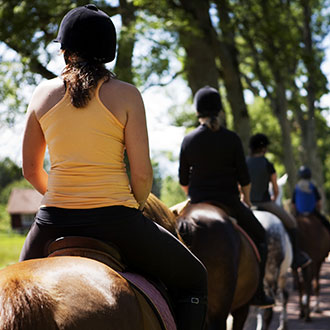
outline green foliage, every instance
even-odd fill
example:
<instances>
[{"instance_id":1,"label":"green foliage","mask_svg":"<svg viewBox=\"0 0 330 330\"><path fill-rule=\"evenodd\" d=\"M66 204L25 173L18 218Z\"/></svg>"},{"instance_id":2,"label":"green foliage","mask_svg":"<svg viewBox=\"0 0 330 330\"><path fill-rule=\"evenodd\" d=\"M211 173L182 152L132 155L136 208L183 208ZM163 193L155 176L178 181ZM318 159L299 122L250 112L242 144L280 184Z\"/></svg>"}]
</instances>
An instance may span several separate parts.
<instances>
[{"instance_id":1,"label":"green foliage","mask_svg":"<svg viewBox=\"0 0 330 330\"><path fill-rule=\"evenodd\" d=\"M22 178L22 179L12 182L5 187L5 188L0 191L0 203L7 204L9 199L10 194L13 188L27 188L34 189L33 187L26 179Z\"/></svg>"},{"instance_id":2,"label":"green foliage","mask_svg":"<svg viewBox=\"0 0 330 330\"><path fill-rule=\"evenodd\" d=\"M153 160L152 159L153 175L153 179L152 190L151 190L153 194L159 198L161 193L162 180L160 171L159 167L159 163Z\"/></svg>"},{"instance_id":3,"label":"green foliage","mask_svg":"<svg viewBox=\"0 0 330 330\"><path fill-rule=\"evenodd\" d=\"M0 191L5 188L8 184L12 182L23 178L22 171L22 169L18 166L10 159L7 157L2 161L0 163Z\"/></svg>"},{"instance_id":4,"label":"green foliage","mask_svg":"<svg viewBox=\"0 0 330 330\"><path fill-rule=\"evenodd\" d=\"M11 232L10 217L6 209L6 204L0 204L0 234L3 233L7 233Z\"/></svg>"},{"instance_id":5,"label":"green foliage","mask_svg":"<svg viewBox=\"0 0 330 330\"><path fill-rule=\"evenodd\" d=\"M273 114L271 109L267 101L260 97L256 97L253 104L249 105L249 111L251 123L252 134L261 133L266 134L270 141L269 152L267 156L271 161L275 163L277 172L281 175L284 174L283 155L280 140L281 142L281 131L278 122L276 118Z\"/></svg>"},{"instance_id":6,"label":"green foliage","mask_svg":"<svg viewBox=\"0 0 330 330\"><path fill-rule=\"evenodd\" d=\"M187 197L181 188L178 182L179 181L174 180L171 176L167 176L163 181L161 191L161 200L169 207L170 207L187 199Z\"/></svg>"},{"instance_id":7,"label":"green foliage","mask_svg":"<svg viewBox=\"0 0 330 330\"><path fill-rule=\"evenodd\" d=\"M2 103L0 107L0 119L2 123L6 123L10 125L14 123L17 115L24 113L27 105L27 103L22 91L24 90L22 87L24 83L24 80L32 76L24 73L24 67L21 62L2 61L0 67L0 100L2 100Z\"/></svg>"},{"instance_id":8,"label":"green foliage","mask_svg":"<svg viewBox=\"0 0 330 330\"><path fill-rule=\"evenodd\" d=\"M15 234L11 234L9 235L0 233L0 269L5 267L11 264L18 262L19 256L25 240L25 236Z\"/></svg>"},{"instance_id":9,"label":"green foliage","mask_svg":"<svg viewBox=\"0 0 330 330\"><path fill-rule=\"evenodd\" d=\"M281 146L282 135L276 118L276 89L278 80L283 82L288 104L288 115L292 130L292 143L298 163L303 128L298 126L295 120L296 113L301 110L302 117L307 120L307 114L304 110L308 104L308 67L313 67L315 100L317 101L327 92L326 79L320 68L325 55L322 43L329 32L329 0L293 1L271 0L234 0L225 2L228 6L230 35L234 36L237 49L241 72L244 77L244 88L252 91L256 98L250 109L252 133L266 132L271 141L269 156L274 162L279 175L285 171L282 163L284 152ZM135 74L131 81L144 88L159 84L166 85L179 75L184 79L188 80L187 62L192 54L183 47L190 41L199 40L202 32L211 44L222 41L223 31L221 31L219 1L202 1L135 0L125 2L127 7L133 8L134 19L132 26L126 26L123 18L121 29L128 33L118 34L119 38L133 38L133 42L125 45L134 47L133 55L124 46L122 50L132 61L125 62L127 72ZM37 0L31 1L7 0L0 3L0 99L0 121L13 123L16 113L24 112L29 88L40 81L41 77L50 78L54 76L48 65L53 54L51 44L56 35L60 20L68 10L87 3L81 0ZM315 116L317 120L317 140L324 168L325 179L329 179L329 154L328 138L329 128L320 117L321 108L317 107ZM199 124L189 100L189 104L174 107L168 112L173 116L175 125L193 128ZM308 53L303 38L306 34L303 17L303 4L311 4L312 54ZM119 12L124 19L123 6L120 1L96 0L92 2L111 15ZM210 11L210 17L206 17L205 22L210 18L214 29L209 29L206 23L202 30L193 22L203 19L199 14L207 15ZM223 77L223 64L216 53L215 57L220 87ZM224 98L228 127L233 128L233 117L227 100ZM156 168L153 192L159 194L161 177ZM166 178L164 191L172 190L177 194L174 181ZM3 169L0 162L0 189L3 190L9 183L18 179L9 177L9 182L1 182ZM1 200L6 200L10 187L0 195ZM194 12L197 3L201 5L198 12ZM326 189L330 192L330 186L327 182ZM195 51L205 51L196 47ZM214 54L219 51L215 47ZM194 79L201 78L197 74Z\"/></svg>"},{"instance_id":10,"label":"green foliage","mask_svg":"<svg viewBox=\"0 0 330 330\"><path fill-rule=\"evenodd\" d=\"M189 102L185 103L185 104L178 106L175 105L170 108L169 107L168 113L174 126L182 127L186 127L189 131L189 129L197 127L199 124L199 122L192 104Z\"/></svg>"}]
</instances>

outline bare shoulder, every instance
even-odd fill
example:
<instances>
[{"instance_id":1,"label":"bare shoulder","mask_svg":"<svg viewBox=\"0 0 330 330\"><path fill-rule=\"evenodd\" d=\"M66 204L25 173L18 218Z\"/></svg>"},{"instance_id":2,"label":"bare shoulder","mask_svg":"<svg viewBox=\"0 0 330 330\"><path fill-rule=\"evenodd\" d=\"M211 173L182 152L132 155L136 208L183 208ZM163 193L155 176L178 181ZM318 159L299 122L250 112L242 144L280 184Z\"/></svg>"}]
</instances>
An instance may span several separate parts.
<instances>
[{"instance_id":1,"label":"bare shoulder","mask_svg":"<svg viewBox=\"0 0 330 330\"><path fill-rule=\"evenodd\" d=\"M126 95L125 96L124 100L126 99L127 101L127 97L139 97L141 96L139 90L133 85L129 83L116 79L111 79L105 83L104 86L108 93L114 94L120 96Z\"/></svg>"},{"instance_id":2,"label":"bare shoulder","mask_svg":"<svg viewBox=\"0 0 330 330\"><path fill-rule=\"evenodd\" d=\"M138 89L134 85L115 79L111 79L104 83L101 87L99 94L101 100L108 110L125 126L127 122L127 119L132 113L137 114L144 114L144 107L141 95Z\"/></svg>"},{"instance_id":3,"label":"bare shoulder","mask_svg":"<svg viewBox=\"0 0 330 330\"><path fill-rule=\"evenodd\" d=\"M44 114L48 111L54 106L62 99L65 94L65 89L63 81L59 78L55 78L48 80L44 81L38 85L33 94L30 102L28 110L30 111L34 111L38 119Z\"/></svg>"}]
</instances>

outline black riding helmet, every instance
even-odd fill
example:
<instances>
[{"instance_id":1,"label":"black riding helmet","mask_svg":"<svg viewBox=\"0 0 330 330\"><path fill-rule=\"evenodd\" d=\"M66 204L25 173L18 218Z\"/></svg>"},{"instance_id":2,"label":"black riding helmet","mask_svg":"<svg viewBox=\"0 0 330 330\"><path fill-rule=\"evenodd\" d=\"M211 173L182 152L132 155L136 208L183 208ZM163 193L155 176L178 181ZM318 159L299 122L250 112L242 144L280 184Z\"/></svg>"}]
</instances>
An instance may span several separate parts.
<instances>
[{"instance_id":1,"label":"black riding helmet","mask_svg":"<svg viewBox=\"0 0 330 330\"><path fill-rule=\"evenodd\" d=\"M196 110L198 114L197 115L199 118L204 117L209 117L217 115L222 109L222 105L221 98L219 93L216 89L209 86L205 86L205 87L199 89L196 93L194 97L194 103Z\"/></svg>"},{"instance_id":2,"label":"black riding helmet","mask_svg":"<svg viewBox=\"0 0 330 330\"><path fill-rule=\"evenodd\" d=\"M306 166L301 166L299 169L298 173L298 177L301 179L311 179L312 174L310 169Z\"/></svg>"},{"instance_id":3,"label":"black riding helmet","mask_svg":"<svg viewBox=\"0 0 330 330\"><path fill-rule=\"evenodd\" d=\"M249 146L252 152L254 152L262 149L267 147L270 143L270 142L267 136L261 133L257 133L251 137L249 142Z\"/></svg>"},{"instance_id":4,"label":"black riding helmet","mask_svg":"<svg viewBox=\"0 0 330 330\"><path fill-rule=\"evenodd\" d=\"M116 45L116 31L113 23L108 15L92 4L89 4L84 6L75 8L67 13L62 20L57 37L54 41L61 43L61 49L67 49L77 53L78 55L87 60L100 62L103 63L111 62L115 57Z\"/></svg>"}]
</instances>

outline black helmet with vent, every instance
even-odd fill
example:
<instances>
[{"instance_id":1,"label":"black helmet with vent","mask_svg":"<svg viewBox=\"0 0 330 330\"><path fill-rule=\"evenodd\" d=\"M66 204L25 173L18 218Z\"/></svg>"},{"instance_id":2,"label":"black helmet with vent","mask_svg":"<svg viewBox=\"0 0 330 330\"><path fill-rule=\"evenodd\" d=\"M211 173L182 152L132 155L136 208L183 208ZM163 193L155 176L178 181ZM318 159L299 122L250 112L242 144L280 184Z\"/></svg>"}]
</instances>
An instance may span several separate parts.
<instances>
[{"instance_id":1,"label":"black helmet with vent","mask_svg":"<svg viewBox=\"0 0 330 330\"><path fill-rule=\"evenodd\" d=\"M301 166L299 169L298 173L298 177L301 179L311 179L312 174L310 169L306 166Z\"/></svg>"},{"instance_id":2,"label":"black helmet with vent","mask_svg":"<svg viewBox=\"0 0 330 330\"><path fill-rule=\"evenodd\" d=\"M75 52L84 59L104 63L110 62L115 59L116 45L116 31L113 23L108 15L92 4L88 4L71 10L66 14L62 20L57 37L54 41L61 43L61 48Z\"/></svg>"},{"instance_id":3,"label":"black helmet with vent","mask_svg":"<svg viewBox=\"0 0 330 330\"><path fill-rule=\"evenodd\" d=\"M270 144L270 142L268 138L265 134L259 133L257 133L251 137L249 142L249 146L252 152L260 151L265 148Z\"/></svg>"},{"instance_id":4,"label":"black helmet with vent","mask_svg":"<svg viewBox=\"0 0 330 330\"><path fill-rule=\"evenodd\" d=\"M222 109L222 105L221 98L219 93L216 89L209 86L205 86L205 87L199 89L196 93L194 97L194 104L197 112L197 116L200 117L209 117L216 116Z\"/></svg>"}]
</instances>

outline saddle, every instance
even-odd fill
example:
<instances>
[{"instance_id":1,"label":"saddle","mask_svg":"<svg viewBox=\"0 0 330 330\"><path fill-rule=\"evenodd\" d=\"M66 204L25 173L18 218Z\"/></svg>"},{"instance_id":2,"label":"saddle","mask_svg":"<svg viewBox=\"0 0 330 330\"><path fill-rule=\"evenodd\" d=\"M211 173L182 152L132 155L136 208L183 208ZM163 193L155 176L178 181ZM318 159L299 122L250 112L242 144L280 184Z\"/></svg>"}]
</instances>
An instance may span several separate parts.
<instances>
[{"instance_id":1,"label":"saddle","mask_svg":"<svg viewBox=\"0 0 330 330\"><path fill-rule=\"evenodd\" d=\"M93 238L76 236L70 236L68 237L62 237L52 242L48 248L48 257L65 256L73 256L90 258L106 264L129 282L133 290L140 305L143 316L144 328L156 330L176 330L176 326L170 306L170 301L165 292L166 289L159 283L155 284L138 274L129 272L117 248L113 245Z\"/></svg>"},{"instance_id":2,"label":"saddle","mask_svg":"<svg viewBox=\"0 0 330 330\"><path fill-rule=\"evenodd\" d=\"M236 219L228 215L230 213L228 207L219 202L213 201L207 201L203 202L205 203L218 207L223 210L226 214L226 218L230 221L235 229L243 239L245 239L251 247L259 263L261 260L261 258L258 250L254 242L248 233L239 225L238 224ZM191 203L189 199L177 204L170 208L170 210L175 214L173 215L178 216L189 210Z\"/></svg>"}]
</instances>

